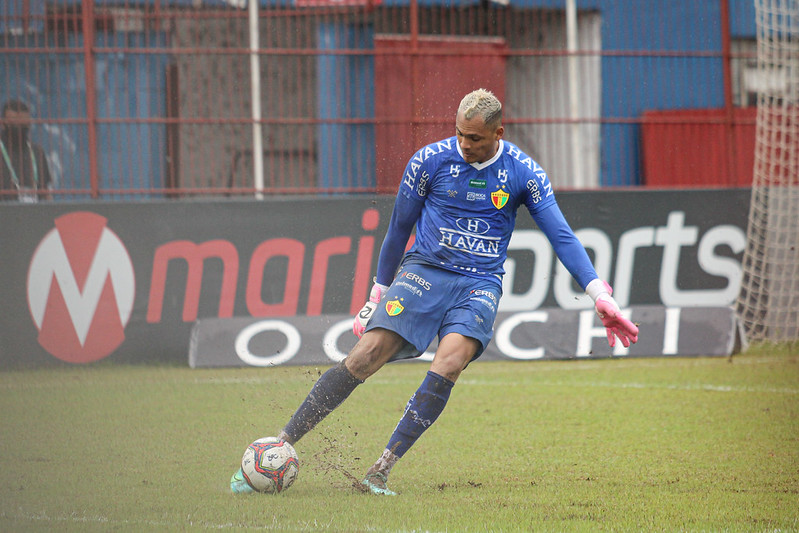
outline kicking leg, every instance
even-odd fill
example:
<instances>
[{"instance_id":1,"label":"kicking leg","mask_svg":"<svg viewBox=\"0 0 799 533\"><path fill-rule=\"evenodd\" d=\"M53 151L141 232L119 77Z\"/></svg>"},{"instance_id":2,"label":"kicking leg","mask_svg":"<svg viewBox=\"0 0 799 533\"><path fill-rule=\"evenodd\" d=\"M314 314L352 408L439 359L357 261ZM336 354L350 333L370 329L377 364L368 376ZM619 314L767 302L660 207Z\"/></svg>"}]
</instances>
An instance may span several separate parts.
<instances>
[{"instance_id":1,"label":"kicking leg","mask_svg":"<svg viewBox=\"0 0 799 533\"><path fill-rule=\"evenodd\" d=\"M282 431L278 434L278 438L293 445L303 436L312 429L331 412L343 402L362 381L351 374L344 363L340 362L326 371L316 382L307 396Z\"/></svg>"},{"instance_id":2,"label":"kicking leg","mask_svg":"<svg viewBox=\"0 0 799 533\"><path fill-rule=\"evenodd\" d=\"M350 394L363 380L357 378L351 374L342 361L325 372L314 385L308 395L283 430L278 434L278 438L293 445L298 440L309 431L328 414L347 398ZM246 481L241 468L232 477L230 481L231 491L235 493L250 493L254 491Z\"/></svg>"},{"instance_id":3,"label":"kicking leg","mask_svg":"<svg viewBox=\"0 0 799 533\"><path fill-rule=\"evenodd\" d=\"M359 385L383 366L402 346L404 340L393 332L383 329L376 329L365 333L344 361L329 369L319 378L306 398L277 437L293 445L343 402L353 391Z\"/></svg>"}]
</instances>

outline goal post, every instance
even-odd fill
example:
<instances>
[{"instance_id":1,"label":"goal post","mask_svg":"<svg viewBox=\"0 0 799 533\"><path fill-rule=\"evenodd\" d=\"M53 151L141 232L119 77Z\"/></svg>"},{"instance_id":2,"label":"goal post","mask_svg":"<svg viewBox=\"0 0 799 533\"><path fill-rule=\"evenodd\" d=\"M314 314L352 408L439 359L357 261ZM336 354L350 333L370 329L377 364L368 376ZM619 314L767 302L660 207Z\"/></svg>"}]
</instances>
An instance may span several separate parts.
<instances>
[{"instance_id":1,"label":"goal post","mask_svg":"<svg viewBox=\"0 0 799 533\"><path fill-rule=\"evenodd\" d=\"M755 0L757 31L757 69L758 85L755 159L747 233L747 243L743 259L741 288L736 304L736 312L744 337L744 345L751 341L788 342L799 340L799 0Z\"/></svg>"}]
</instances>

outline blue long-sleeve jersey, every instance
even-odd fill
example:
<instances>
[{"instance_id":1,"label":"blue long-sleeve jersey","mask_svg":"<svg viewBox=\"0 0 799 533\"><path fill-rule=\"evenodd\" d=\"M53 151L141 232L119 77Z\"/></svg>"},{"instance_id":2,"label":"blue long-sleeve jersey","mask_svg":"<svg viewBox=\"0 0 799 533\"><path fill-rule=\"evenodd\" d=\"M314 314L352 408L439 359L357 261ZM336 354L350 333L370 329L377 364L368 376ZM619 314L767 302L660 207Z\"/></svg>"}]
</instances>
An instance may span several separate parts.
<instances>
[{"instance_id":1,"label":"blue long-sleeve jersey","mask_svg":"<svg viewBox=\"0 0 799 533\"><path fill-rule=\"evenodd\" d=\"M497 154L486 162L469 164L464 160L455 136L426 146L415 153L408 163L401 182L387 233L381 248L377 271L377 283L390 285L415 224L417 238L408 253L416 260L474 277L501 279L518 208L525 205L538 226L548 238L560 260L583 289L597 276L585 250L564 218L558 206L547 174L535 161L510 142L500 140Z\"/></svg>"}]
</instances>

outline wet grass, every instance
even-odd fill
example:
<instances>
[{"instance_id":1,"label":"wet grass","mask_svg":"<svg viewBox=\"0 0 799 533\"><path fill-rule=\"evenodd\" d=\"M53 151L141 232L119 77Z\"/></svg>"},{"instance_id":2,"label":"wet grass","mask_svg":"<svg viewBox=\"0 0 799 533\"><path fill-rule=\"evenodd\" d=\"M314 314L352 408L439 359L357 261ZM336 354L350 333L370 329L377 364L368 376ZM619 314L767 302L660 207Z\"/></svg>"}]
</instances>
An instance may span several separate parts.
<instances>
[{"instance_id":1,"label":"wet grass","mask_svg":"<svg viewBox=\"0 0 799 533\"><path fill-rule=\"evenodd\" d=\"M0 373L0 531L174 531L199 530L338 531L799 531L799 355L790 347L766 347L732 358L617 359L600 361L475 363L462 375L442 416L393 470L389 485L401 495L391 498L364 495L352 487L381 452L407 401L423 378L426 364L391 364L354 392L350 399L296 446L301 462L300 478L288 491L277 496L229 494L227 483L248 443L258 437L275 435L324 368L296 367L194 370L180 367L94 365Z\"/></svg>"}]
</instances>

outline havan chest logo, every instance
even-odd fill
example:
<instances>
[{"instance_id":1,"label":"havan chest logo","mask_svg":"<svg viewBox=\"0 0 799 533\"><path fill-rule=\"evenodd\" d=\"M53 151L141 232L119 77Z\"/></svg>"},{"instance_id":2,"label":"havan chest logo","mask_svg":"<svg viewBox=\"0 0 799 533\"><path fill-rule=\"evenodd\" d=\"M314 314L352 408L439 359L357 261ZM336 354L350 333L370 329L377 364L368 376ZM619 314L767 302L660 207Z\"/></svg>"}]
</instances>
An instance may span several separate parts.
<instances>
[{"instance_id":1,"label":"havan chest logo","mask_svg":"<svg viewBox=\"0 0 799 533\"><path fill-rule=\"evenodd\" d=\"M55 219L55 228L48 232L39 244L31 260L27 281L27 294L30 313L39 332L38 343L55 357L71 363L85 363L102 359L114 351L125 340L124 329L131 316L135 294L135 279L133 267L128 251L117 235L106 227L107 219L91 212L74 212Z\"/></svg>"},{"instance_id":2,"label":"havan chest logo","mask_svg":"<svg viewBox=\"0 0 799 533\"><path fill-rule=\"evenodd\" d=\"M439 245L454 250L472 255L491 257L499 257L500 238L488 235L491 226L486 220L479 218L460 218L455 221L455 228L439 227L440 235Z\"/></svg>"}]
</instances>

